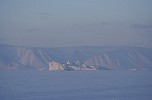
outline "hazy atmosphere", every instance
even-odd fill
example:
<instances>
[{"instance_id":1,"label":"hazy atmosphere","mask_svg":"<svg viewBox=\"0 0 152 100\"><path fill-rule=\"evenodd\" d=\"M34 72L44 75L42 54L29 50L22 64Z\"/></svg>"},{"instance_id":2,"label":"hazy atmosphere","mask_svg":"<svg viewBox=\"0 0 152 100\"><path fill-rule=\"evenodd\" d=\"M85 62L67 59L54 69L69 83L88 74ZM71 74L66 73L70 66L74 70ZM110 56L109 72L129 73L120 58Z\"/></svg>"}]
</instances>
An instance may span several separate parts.
<instances>
[{"instance_id":1,"label":"hazy atmosphere","mask_svg":"<svg viewBox=\"0 0 152 100\"><path fill-rule=\"evenodd\" d=\"M0 100L152 100L152 0L0 0Z\"/></svg>"},{"instance_id":2,"label":"hazy atmosphere","mask_svg":"<svg viewBox=\"0 0 152 100\"><path fill-rule=\"evenodd\" d=\"M152 0L0 0L0 43L15 45L26 46L42 46L46 47L67 46L89 46L122 45L137 46L148 47L152 47Z\"/></svg>"}]
</instances>

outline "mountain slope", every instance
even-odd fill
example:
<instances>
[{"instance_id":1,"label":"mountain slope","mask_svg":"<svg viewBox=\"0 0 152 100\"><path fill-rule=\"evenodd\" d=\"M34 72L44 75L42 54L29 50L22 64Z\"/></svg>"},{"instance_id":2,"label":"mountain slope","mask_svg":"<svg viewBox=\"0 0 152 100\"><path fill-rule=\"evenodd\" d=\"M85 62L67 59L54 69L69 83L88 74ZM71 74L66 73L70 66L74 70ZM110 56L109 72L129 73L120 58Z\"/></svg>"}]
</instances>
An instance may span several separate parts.
<instances>
[{"instance_id":1,"label":"mountain slope","mask_svg":"<svg viewBox=\"0 0 152 100\"><path fill-rule=\"evenodd\" d=\"M152 59L148 58L141 48L119 48L115 49L110 49L104 50L98 54L90 58L83 63L87 66L94 66L99 69L103 68L112 69L151 69L151 66L152 62L151 64ZM149 53L150 55L152 54L150 53Z\"/></svg>"},{"instance_id":2,"label":"mountain slope","mask_svg":"<svg viewBox=\"0 0 152 100\"><path fill-rule=\"evenodd\" d=\"M130 47L108 47L104 46L96 47L77 47L57 48L42 48L24 47L5 45L0 45L0 69L40 69L38 70L45 69L47 70L51 67L49 67L49 63L55 62L55 64L53 63L50 70L55 69L61 68L63 70L91 70L120 69L152 69L152 49L148 48ZM59 66L56 65L61 65Z\"/></svg>"}]
</instances>

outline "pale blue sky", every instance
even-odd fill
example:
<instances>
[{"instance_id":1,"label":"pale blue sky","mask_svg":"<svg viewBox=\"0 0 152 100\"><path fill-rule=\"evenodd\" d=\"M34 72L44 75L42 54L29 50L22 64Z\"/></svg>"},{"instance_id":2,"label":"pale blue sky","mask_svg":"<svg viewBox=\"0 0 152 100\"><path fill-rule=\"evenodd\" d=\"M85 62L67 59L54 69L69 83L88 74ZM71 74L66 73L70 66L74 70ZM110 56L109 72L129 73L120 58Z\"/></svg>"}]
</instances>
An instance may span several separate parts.
<instances>
[{"instance_id":1,"label":"pale blue sky","mask_svg":"<svg viewBox=\"0 0 152 100\"><path fill-rule=\"evenodd\" d=\"M4 43L8 44L28 46L43 46L47 47L47 46L51 47L62 46L85 46L120 45L130 45L137 46L152 47L152 0L0 0L0 43Z\"/></svg>"}]
</instances>

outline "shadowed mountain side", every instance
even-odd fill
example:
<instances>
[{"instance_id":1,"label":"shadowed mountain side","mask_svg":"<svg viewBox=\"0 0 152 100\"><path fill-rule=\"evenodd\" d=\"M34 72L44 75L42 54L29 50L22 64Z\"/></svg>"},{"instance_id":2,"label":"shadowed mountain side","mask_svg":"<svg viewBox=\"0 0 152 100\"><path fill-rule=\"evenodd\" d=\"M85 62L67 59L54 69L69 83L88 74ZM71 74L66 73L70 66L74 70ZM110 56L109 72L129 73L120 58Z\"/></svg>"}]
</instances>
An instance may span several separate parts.
<instances>
[{"instance_id":1,"label":"shadowed mountain side","mask_svg":"<svg viewBox=\"0 0 152 100\"><path fill-rule=\"evenodd\" d=\"M152 61L151 57L147 57L150 56L151 54L151 50L148 52L143 52L147 50L146 49L140 48L118 48L116 49L110 49L104 50L92 57L85 61L84 64L87 66L94 66L98 69L104 68L111 69L151 69L151 63L152 65L151 61ZM149 52L149 55L148 54Z\"/></svg>"},{"instance_id":2,"label":"shadowed mountain side","mask_svg":"<svg viewBox=\"0 0 152 100\"><path fill-rule=\"evenodd\" d=\"M57 68L62 66L62 70L86 70L93 69L91 70L120 69L152 69L152 49L147 48L131 47L114 47L110 46L106 47L107 46L92 47L94 46L86 47L74 47L54 48L44 48L28 47L24 47L5 45L0 45L0 69L37 69L41 70L45 69L48 70L49 64L50 63L55 61L55 63L51 64L56 66L53 68L53 66L50 67L57 70ZM61 65L59 66L56 65Z\"/></svg>"}]
</instances>

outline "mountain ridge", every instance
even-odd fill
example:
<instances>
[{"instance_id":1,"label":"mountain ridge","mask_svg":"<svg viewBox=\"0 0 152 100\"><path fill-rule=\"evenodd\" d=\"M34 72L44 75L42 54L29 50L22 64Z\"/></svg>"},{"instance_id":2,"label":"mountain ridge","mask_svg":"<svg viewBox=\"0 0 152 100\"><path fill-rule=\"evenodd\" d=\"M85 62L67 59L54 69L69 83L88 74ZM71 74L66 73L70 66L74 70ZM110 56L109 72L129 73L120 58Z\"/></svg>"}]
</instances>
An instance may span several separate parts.
<instances>
[{"instance_id":1,"label":"mountain ridge","mask_svg":"<svg viewBox=\"0 0 152 100\"><path fill-rule=\"evenodd\" d=\"M14 69L43 69L47 70L50 68L49 63L53 62L54 61L60 64L55 64L56 68L54 69L58 69L56 65L60 65L61 70L102 70L107 69L111 70L116 69L144 69L152 69L152 49L150 48L135 47L125 46L91 46L71 47L58 47L56 48L34 47L14 46L10 45L0 44L0 70L5 69L3 70ZM72 65L65 64L67 63L68 60L74 64ZM75 63L79 60L79 65ZM61 65L64 67L62 68L61 69Z\"/></svg>"}]
</instances>

